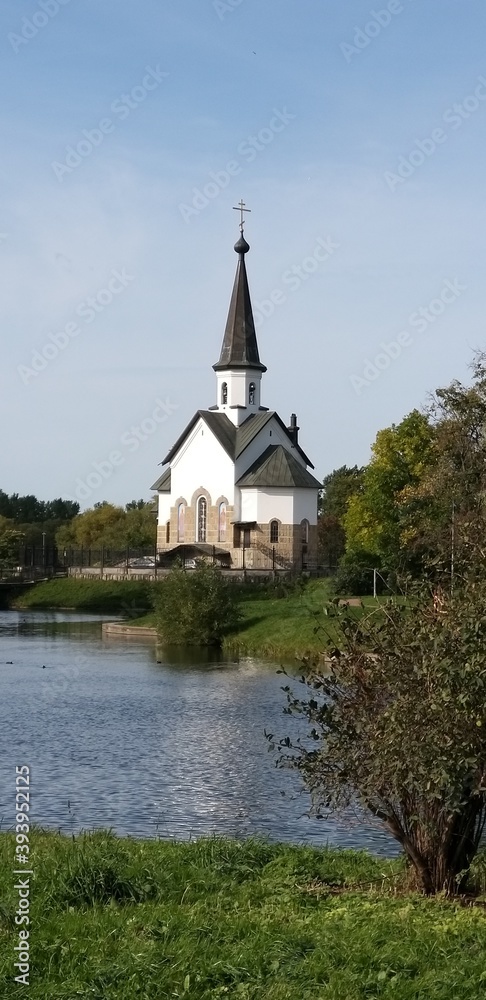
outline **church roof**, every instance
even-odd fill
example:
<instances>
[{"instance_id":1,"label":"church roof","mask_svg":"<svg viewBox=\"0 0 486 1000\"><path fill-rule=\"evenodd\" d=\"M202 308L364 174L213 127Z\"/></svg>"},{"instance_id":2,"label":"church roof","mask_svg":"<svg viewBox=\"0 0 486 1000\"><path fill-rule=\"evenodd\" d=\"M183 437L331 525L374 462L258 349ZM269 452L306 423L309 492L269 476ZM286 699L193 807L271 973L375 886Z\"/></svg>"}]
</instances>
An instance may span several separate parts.
<instances>
[{"instance_id":1,"label":"church roof","mask_svg":"<svg viewBox=\"0 0 486 1000\"><path fill-rule=\"evenodd\" d=\"M171 471L169 467L162 474L156 482L152 485L151 490L170 493L171 489Z\"/></svg>"},{"instance_id":2,"label":"church roof","mask_svg":"<svg viewBox=\"0 0 486 1000\"><path fill-rule=\"evenodd\" d=\"M278 414L274 411L267 410L252 414L238 427L233 424L226 414L212 410L198 410L169 452L162 462L163 466L173 459L199 419L202 418L209 427L229 456L234 462L239 457L270 420L274 418L290 438L288 430ZM299 445L294 446L308 466L314 467ZM161 489L156 484L153 488Z\"/></svg>"},{"instance_id":3,"label":"church roof","mask_svg":"<svg viewBox=\"0 0 486 1000\"><path fill-rule=\"evenodd\" d=\"M238 481L237 485L241 487L268 487L291 488L321 489L321 484L293 456L288 450L281 445L270 445Z\"/></svg>"},{"instance_id":4,"label":"church roof","mask_svg":"<svg viewBox=\"0 0 486 1000\"><path fill-rule=\"evenodd\" d=\"M239 256L235 279L221 352L218 363L213 366L215 371L236 368L248 368L255 369L265 372L266 368L260 361L248 282L245 261L245 255L250 249L249 245L242 235L234 247Z\"/></svg>"}]
</instances>

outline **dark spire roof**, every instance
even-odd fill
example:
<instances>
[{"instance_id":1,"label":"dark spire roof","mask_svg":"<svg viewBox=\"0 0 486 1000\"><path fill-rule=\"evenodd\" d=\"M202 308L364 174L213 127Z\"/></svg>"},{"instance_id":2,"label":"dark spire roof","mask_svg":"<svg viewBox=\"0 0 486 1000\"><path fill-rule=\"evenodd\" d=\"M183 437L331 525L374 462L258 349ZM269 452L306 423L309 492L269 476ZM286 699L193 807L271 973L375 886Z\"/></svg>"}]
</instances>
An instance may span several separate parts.
<instances>
[{"instance_id":1,"label":"dark spire roof","mask_svg":"<svg viewBox=\"0 0 486 1000\"><path fill-rule=\"evenodd\" d=\"M224 337L219 362L213 366L215 371L231 368L248 368L257 369L264 372L268 369L260 362L246 269L245 262L245 255L250 248L242 233L234 248L239 257L234 285Z\"/></svg>"}]
</instances>

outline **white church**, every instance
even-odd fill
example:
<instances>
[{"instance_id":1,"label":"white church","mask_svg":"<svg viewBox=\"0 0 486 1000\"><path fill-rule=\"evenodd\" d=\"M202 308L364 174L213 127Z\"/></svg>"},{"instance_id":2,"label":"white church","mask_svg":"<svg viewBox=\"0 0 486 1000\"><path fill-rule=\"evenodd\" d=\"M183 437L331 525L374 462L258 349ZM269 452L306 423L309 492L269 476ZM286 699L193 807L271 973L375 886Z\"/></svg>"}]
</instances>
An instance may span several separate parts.
<instances>
[{"instance_id":1,"label":"white church","mask_svg":"<svg viewBox=\"0 0 486 1000\"><path fill-rule=\"evenodd\" d=\"M243 234L244 203L240 202L241 235L234 248L239 257L220 358L213 368L216 373L216 404L207 408L198 410L162 462L167 467L152 488L158 495L158 552L163 565L179 558L184 564L200 556L210 556L227 569L312 571L317 566L317 498L321 485L308 469L314 467L300 445L296 416L292 413L288 427L277 413L262 405L262 379L266 369L260 360L246 270L245 257L250 248Z\"/></svg>"}]
</instances>

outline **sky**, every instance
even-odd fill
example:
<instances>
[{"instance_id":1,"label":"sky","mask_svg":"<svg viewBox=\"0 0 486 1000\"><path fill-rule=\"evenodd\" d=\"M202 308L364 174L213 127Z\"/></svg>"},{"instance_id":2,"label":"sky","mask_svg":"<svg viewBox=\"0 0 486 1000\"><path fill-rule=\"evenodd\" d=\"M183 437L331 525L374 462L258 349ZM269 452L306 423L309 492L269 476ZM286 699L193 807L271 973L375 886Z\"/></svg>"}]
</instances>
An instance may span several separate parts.
<instances>
[{"instance_id":1,"label":"sky","mask_svg":"<svg viewBox=\"0 0 486 1000\"><path fill-rule=\"evenodd\" d=\"M2 343L0 488L9 493L78 499L83 509L103 500L124 504L134 498L148 498L166 454L196 410L216 404L214 363L218 360L235 270L239 215L232 209L242 198L250 209L244 232L251 246L247 265L264 376L261 402L288 420L297 412L302 444L320 478L342 465L366 464L376 432L426 404L432 390L455 379L468 382L474 351L485 347L486 286L483 275L486 245L484 182L486 103L485 8L483 0L326 0L67 0L3 0L0 14L1 154L0 236Z\"/></svg>"}]
</instances>

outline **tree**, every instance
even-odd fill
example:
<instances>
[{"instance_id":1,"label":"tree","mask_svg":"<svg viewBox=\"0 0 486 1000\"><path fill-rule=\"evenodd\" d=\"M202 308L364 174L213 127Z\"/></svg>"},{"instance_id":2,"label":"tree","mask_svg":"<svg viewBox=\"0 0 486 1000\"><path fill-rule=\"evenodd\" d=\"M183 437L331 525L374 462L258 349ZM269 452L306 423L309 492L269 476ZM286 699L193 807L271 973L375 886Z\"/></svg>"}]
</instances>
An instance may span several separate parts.
<instances>
[{"instance_id":1,"label":"tree","mask_svg":"<svg viewBox=\"0 0 486 1000\"><path fill-rule=\"evenodd\" d=\"M326 476L323 481L323 488L319 496L318 543L320 561L328 567L335 568L345 551L346 545L346 535L344 525L344 521L350 499L361 490L364 469L355 466L351 468L343 466Z\"/></svg>"},{"instance_id":2,"label":"tree","mask_svg":"<svg viewBox=\"0 0 486 1000\"><path fill-rule=\"evenodd\" d=\"M157 535L157 519L153 501L148 502L142 501L126 505L125 524L126 544L132 547L142 547L155 546Z\"/></svg>"},{"instance_id":3,"label":"tree","mask_svg":"<svg viewBox=\"0 0 486 1000\"><path fill-rule=\"evenodd\" d=\"M471 572L453 598L421 586L408 604L391 601L383 608L367 614L338 606L337 600L327 610L333 628L325 644L330 658L329 671L316 664L302 680L310 695L297 700L287 685L288 713L301 712L312 726L309 743L291 744L289 737L278 743L285 751L279 763L297 767L310 791L318 814L330 814L357 802L381 822L400 843L425 893L456 893L464 887L469 868L478 849L486 818L486 587L481 573Z\"/></svg>"},{"instance_id":4,"label":"tree","mask_svg":"<svg viewBox=\"0 0 486 1000\"><path fill-rule=\"evenodd\" d=\"M64 500L60 498L50 501L40 501L34 495L20 496L16 494L8 495L0 489L0 515L7 517L19 524L26 524L41 523L47 521L69 521L79 513L79 503L72 501Z\"/></svg>"},{"instance_id":5,"label":"tree","mask_svg":"<svg viewBox=\"0 0 486 1000\"><path fill-rule=\"evenodd\" d=\"M62 528L57 532L56 540L59 547L76 546L91 548L105 546L115 548L123 548L126 543L125 527L126 515L124 509L105 502L102 502L78 515L67 528Z\"/></svg>"},{"instance_id":6,"label":"tree","mask_svg":"<svg viewBox=\"0 0 486 1000\"><path fill-rule=\"evenodd\" d=\"M161 640L169 644L198 645L221 645L223 637L237 626L240 619L240 614L234 585L226 580L217 566L210 565L203 560L198 560L195 570L187 572L179 566L173 568L161 587L156 606L156 620Z\"/></svg>"},{"instance_id":7,"label":"tree","mask_svg":"<svg viewBox=\"0 0 486 1000\"><path fill-rule=\"evenodd\" d=\"M157 526L153 510L153 502L133 502L124 509L104 501L98 503L75 518L68 524L60 528L55 537L58 547L63 549L73 547L98 548L105 547L113 549L137 548L155 546Z\"/></svg>"},{"instance_id":8,"label":"tree","mask_svg":"<svg viewBox=\"0 0 486 1000\"><path fill-rule=\"evenodd\" d=\"M0 572L12 570L19 562L19 551L21 543L23 539L23 534L18 528L14 521L0 515Z\"/></svg>"},{"instance_id":9,"label":"tree","mask_svg":"<svg viewBox=\"0 0 486 1000\"><path fill-rule=\"evenodd\" d=\"M351 497L360 492L363 482L363 476L365 469L357 466L351 467L344 465L324 477L322 490L319 497L319 514L326 516L334 516L341 524L347 511L349 501Z\"/></svg>"},{"instance_id":10,"label":"tree","mask_svg":"<svg viewBox=\"0 0 486 1000\"><path fill-rule=\"evenodd\" d=\"M418 499L410 491L420 483L425 471L432 460L435 435L435 430L428 416L414 410L398 424L379 431L372 449L372 458L364 472L361 492L351 497L344 519L348 553L364 551L372 555L374 563L389 570L408 568L410 553L405 545L410 539L410 532L417 517L416 507Z\"/></svg>"}]
</instances>

